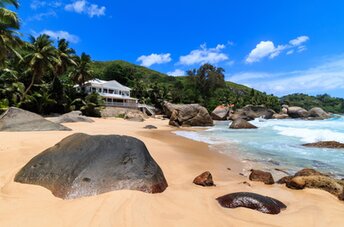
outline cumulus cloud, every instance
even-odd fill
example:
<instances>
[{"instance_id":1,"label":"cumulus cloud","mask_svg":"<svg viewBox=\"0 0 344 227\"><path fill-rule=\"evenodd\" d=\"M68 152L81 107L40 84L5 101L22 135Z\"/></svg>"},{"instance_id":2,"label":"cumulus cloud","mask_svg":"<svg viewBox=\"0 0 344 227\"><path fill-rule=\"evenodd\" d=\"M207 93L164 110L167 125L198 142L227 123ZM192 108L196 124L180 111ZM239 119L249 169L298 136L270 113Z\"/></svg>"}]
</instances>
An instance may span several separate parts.
<instances>
[{"instance_id":1,"label":"cumulus cloud","mask_svg":"<svg viewBox=\"0 0 344 227\"><path fill-rule=\"evenodd\" d=\"M85 0L77 0L70 4L67 4L64 8L66 11L79 13L80 14L86 14L90 17L98 16L103 16L105 15L106 7L104 6L100 6L96 4L92 4Z\"/></svg>"},{"instance_id":2,"label":"cumulus cloud","mask_svg":"<svg viewBox=\"0 0 344 227\"><path fill-rule=\"evenodd\" d=\"M144 55L140 56L137 60L139 62L141 62L141 66L149 67L155 64L160 64L167 63L172 61L171 55L170 53L162 54L154 54L154 53L150 55Z\"/></svg>"},{"instance_id":3,"label":"cumulus cloud","mask_svg":"<svg viewBox=\"0 0 344 227\"><path fill-rule=\"evenodd\" d=\"M283 51L287 51L286 55L290 55L292 54L296 51L299 53L305 51L307 47L303 44L309 40L309 36L301 36L289 41L289 43L284 45L279 45L275 46L275 44L271 41L262 41L256 45L256 47L250 52L245 61L250 64L251 63L258 62L267 57L271 59L272 59L280 55Z\"/></svg>"},{"instance_id":4,"label":"cumulus cloud","mask_svg":"<svg viewBox=\"0 0 344 227\"><path fill-rule=\"evenodd\" d=\"M207 48L206 44L200 45L200 49L192 50L188 55L182 56L181 56L179 60L179 64L186 65L203 64L207 63L214 64L225 61L229 59L228 55L224 53L223 52L226 46L222 44L217 45L215 48Z\"/></svg>"},{"instance_id":5,"label":"cumulus cloud","mask_svg":"<svg viewBox=\"0 0 344 227\"><path fill-rule=\"evenodd\" d=\"M78 43L79 41L80 40L78 36L68 33L70 32L64 31L59 31L44 30L38 34L45 34L51 37L51 38L56 40L61 39L65 39L70 42L73 43Z\"/></svg>"},{"instance_id":6,"label":"cumulus cloud","mask_svg":"<svg viewBox=\"0 0 344 227\"><path fill-rule=\"evenodd\" d=\"M39 8L47 7L51 7L56 8L62 6L62 2L58 0L54 1L44 1L36 0L32 0L30 4L30 8L31 8L35 10Z\"/></svg>"},{"instance_id":7,"label":"cumulus cloud","mask_svg":"<svg viewBox=\"0 0 344 227\"><path fill-rule=\"evenodd\" d=\"M167 75L174 76L185 76L185 71L180 69L177 69L173 71L167 73Z\"/></svg>"},{"instance_id":8,"label":"cumulus cloud","mask_svg":"<svg viewBox=\"0 0 344 227\"><path fill-rule=\"evenodd\" d=\"M344 89L344 56L338 56L340 57L333 58L318 66L304 70L293 71L289 72L270 73L264 72L246 72L240 73L227 77L230 81L247 84L254 88L278 95L284 95L297 92L310 93L322 93L334 90Z\"/></svg>"},{"instance_id":9,"label":"cumulus cloud","mask_svg":"<svg viewBox=\"0 0 344 227\"><path fill-rule=\"evenodd\" d=\"M28 17L28 21L39 21L43 20L47 18L53 17L57 17L57 13L54 11L53 10L46 12L37 14L29 18Z\"/></svg>"}]
</instances>

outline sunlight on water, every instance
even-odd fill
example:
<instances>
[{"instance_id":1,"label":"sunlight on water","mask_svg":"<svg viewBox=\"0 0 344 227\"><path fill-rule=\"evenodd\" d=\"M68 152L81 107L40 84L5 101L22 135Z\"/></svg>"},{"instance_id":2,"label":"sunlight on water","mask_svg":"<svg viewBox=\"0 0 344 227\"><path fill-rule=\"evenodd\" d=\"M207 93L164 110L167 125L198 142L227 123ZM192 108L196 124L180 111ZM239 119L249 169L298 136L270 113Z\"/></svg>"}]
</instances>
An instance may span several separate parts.
<instances>
[{"instance_id":1,"label":"sunlight on water","mask_svg":"<svg viewBox=\"0 0 344 227\"><path fill-rule=\"evenodd\" d=\"M307 148L300 145L320 141L336 141L344 143L344 117L340 117L322 121L316 121L294 120L290 119L284 120L257 120L251 122L259 128L256 130L234 130L228 128L229 122L217 122L215 126L205 131L195 132L180 131L175 134L199 141L203 141L212 145L221 144L225 149L223 152L233 156L235 148L235 154L239 153L241 160L246 159L257 162L266 163L285 168L294 172L302 168L314 168L324 172L331 173L344 178L344 150L334 149Z\"/></svg>"}]
</instances>

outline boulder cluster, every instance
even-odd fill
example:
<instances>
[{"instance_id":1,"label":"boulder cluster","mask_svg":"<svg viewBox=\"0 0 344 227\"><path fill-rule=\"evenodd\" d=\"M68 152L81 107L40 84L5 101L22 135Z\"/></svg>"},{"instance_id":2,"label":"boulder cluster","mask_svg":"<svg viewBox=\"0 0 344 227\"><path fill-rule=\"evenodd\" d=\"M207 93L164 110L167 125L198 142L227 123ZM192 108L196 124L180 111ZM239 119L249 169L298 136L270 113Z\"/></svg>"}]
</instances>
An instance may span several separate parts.
<instances>
[{"instance_id":1,"label":"boulder cluster","mask_svg":"<svg viewBox=\"0 0 344 227\"><path fill-rule=\"evenodd\" d=\"M169 125L177 127L204 126L213 126L213 121L211 117L206 108L198 104L173 104L165 101L163 106L164 110L165 113L168 118L170 118Z\"/></svg>"},{"instance_id":2,"label":"boulder cluster","mask_svg":"<svg viewBox=\"0 0 344 227\"><path fill-rule=\"evenodd\" d=\"M311 109L308 111L305 109L300 107L294 106L290 107L287 105L283 105L282 108L282 112L274 117L274 118L278 119L281 116L287 116L290 118L298 118L310 120L322 120L327 119L331 117L331 114L330 114L326 112L322 109L318 107L315 107Z\"/></svg>"},{"instance_id":3,"label":"boulder cluster","mask_svg":"<svg viewBox=\"0 0 344 227\"><path fill-rule=\"evenodd\" d=\"M292 176L286 176L277 181L276 183L281 184L285 184L288 188L292 189L299 190L306 188L312 188L324 190L336 196L340 200L344 200L344 180L336 179L326 174L320 172L316 170L307 168L299 171ZM249 179L252 181L258 181L262 182L266 184L273 184L275 183L271 173L258 170L252 170Z\"/></svg>"}]
</instances>

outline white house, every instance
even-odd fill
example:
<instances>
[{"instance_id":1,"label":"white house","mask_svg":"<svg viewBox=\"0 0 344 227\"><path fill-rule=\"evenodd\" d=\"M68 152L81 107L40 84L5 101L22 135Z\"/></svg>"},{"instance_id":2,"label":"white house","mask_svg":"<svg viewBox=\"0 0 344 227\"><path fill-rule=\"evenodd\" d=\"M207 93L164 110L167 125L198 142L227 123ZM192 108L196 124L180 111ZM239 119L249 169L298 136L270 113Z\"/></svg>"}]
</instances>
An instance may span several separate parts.
<instances>
[{"instance_id":1,"label":"white house","mask_svg":"<svg viewBox=\"0 0 344 227\"><path fill-rule=\"evenodd\" d=\"M107 106L122 107L139 108L139 104L137 99L133 98L130 97L130 93L131 89L121 84L114 80L110 81L106 81L98 79L94 79L94 80L87 81L84 86L85 92L89 94L92 93L96 92L97 93L104 98L105 104Z\"/></svg>"}]
</instances>

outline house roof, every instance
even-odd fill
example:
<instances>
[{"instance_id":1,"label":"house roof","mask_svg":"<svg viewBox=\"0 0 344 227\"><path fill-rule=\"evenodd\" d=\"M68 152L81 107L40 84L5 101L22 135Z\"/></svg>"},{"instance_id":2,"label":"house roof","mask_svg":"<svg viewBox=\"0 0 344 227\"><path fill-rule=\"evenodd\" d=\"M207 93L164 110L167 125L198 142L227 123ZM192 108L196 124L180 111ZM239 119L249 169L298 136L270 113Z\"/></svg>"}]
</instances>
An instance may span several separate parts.
<instances>
[{"instance_id":1,"label":"house roof","mask_svg":"<svg viewBox=\"0 0 344 227\"><path fill-rule=\"evenodd\" d=\"M116 81L117 80L107 81L98 79L94 79L86 82L86 84L94 85L104 87L102 88L115 89L124 91L128 91L132 90L130 88L123 85Z\"/></svg>"}]
</instances>

